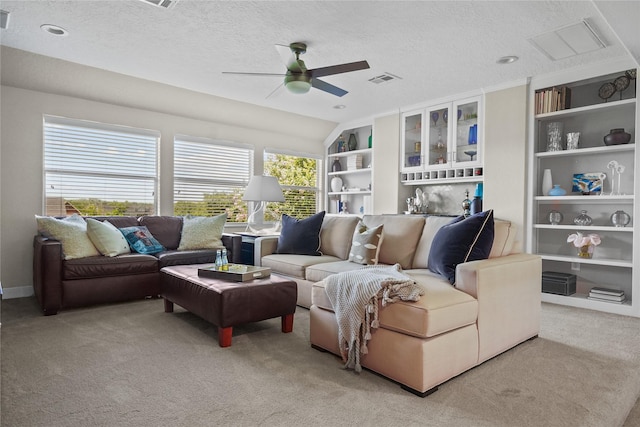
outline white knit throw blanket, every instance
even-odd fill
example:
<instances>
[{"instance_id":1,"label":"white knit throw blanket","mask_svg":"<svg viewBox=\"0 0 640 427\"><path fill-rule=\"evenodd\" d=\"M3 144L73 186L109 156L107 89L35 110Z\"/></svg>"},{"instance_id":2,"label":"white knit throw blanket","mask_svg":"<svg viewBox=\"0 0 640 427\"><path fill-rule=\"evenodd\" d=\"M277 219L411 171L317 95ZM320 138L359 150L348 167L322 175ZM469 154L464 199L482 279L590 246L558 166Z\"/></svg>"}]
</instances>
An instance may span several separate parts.
<instances>
[{"instance_id":1,"label":"white knit throw blanket","mask_svg":"<svg viewBox=\"0 0 640 427\"><path fill-rule=\"evenodd\" d=\"M370 328L378 328L378 298L382 299L382 307L399 299L414 301L418 301L423 293L422 289L408 276L402 273L400 264L382 267L375 265L367 266L357 270L335 274L324 279L326 292L332 304L338 322L339 340L339 345L342 358L346 363L344 367L361 373L360 354L368 354L368 349L366 343L371 337Z\"/></svg>"}]
</instances>

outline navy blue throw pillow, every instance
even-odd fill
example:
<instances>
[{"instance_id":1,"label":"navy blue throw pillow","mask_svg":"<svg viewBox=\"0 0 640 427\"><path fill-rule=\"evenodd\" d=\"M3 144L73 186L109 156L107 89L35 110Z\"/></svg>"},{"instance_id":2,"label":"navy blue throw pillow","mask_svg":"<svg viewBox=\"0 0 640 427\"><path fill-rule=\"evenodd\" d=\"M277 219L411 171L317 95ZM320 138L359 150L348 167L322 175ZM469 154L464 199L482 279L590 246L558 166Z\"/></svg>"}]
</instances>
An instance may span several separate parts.
<instances>
[{"instance_id":1,"label":"navy blue throw pillow","mask_svg":"<svg viewBox=\"0 0 640 427\"><path fill-rule=\"evenodd\" d=\"M488 259L494 239L494 227L493 210L488 210L473 215L465 219L462 215L439 229L433 239L428 258L428 270L443 276L453 285L455 281L456 266L461 263L477 260Z\"/></svg>"},{"instance_id":2,"label":"navy blue throw pillow","mask_svg":"<svg viewBox=\"0 0 640 427\"><path fill-rule=\"evenodd\" d=\"M320 244L320 231L325 214L325 210L307 218L298 220L285 214L282 215L282 226L281 233L278 240L277 254L291 254L321 256L319 250Z\"/></svg>"}]
</instances>

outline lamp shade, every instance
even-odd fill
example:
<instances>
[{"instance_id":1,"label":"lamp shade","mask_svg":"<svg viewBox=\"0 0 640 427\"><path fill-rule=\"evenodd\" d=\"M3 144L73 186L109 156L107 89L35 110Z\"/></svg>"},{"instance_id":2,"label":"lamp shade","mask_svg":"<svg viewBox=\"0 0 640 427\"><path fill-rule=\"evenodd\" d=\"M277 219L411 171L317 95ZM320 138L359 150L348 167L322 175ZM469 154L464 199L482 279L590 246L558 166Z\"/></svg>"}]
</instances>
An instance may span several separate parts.
<instances>
[{"instance_id":1,"label":"lamp shade","mask_svg":"<svg viewBox=\"0 0 640 427\"><path fill-rule=\"evenodd\" d=\"M250 180L245 190L242 200L249 201L285 202L285 199L282 190L278 182L277 178L270 176L253 176Z\"/></svg>"}]
</instances>

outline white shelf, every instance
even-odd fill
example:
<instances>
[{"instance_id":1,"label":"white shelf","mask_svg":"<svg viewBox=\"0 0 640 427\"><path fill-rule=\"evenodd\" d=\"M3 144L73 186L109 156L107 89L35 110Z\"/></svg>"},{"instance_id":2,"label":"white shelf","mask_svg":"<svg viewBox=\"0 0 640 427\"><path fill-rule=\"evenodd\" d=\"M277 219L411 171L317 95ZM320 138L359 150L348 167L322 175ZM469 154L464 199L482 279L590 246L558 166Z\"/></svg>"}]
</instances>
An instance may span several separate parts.
<instances>
[{"instance_id":1,"label":"white shelf","mask_svg":"<svg viewBox=\"0 0 640 427\"><path fill-rule=\"evenodd\" d=\"M595 226L593 225L584 227L575 225L563 224L554 225L548 224L534 224L534 228L539 229L568 230L566 231L581 231L585 230L613 232L623 232L632 233L634 228L631 225L627 227L603 226Z\"/></svg>"},{"instance_id":2,"label":"white shelf","mask_svg":"<svg viewBox=\"0 0 640 427\"><path fill-rule=\"evenodd\" d=\"M632 301L628 299L624 302L620 304L596 301L587 299L587 295L581 294L575 294L568 296L559 295L546 293L542 293L541 301L545 302L575 307L595 310L624 315L633 315Z\"/></svg>"},{"instance_id":3,"label":"white shelf","mask_svg":"<svg viewBox=\"0 0 640 427\"><path fill-rule=\"evenodd\" d=\"M535 157L539 158L573 156L579 156L591 154L610 154L624 152L633 152L635 148L635 143L626 144L586 148L580 148L573 150L567 150L535 153Z\"/></svg>"},{"instance_id":4,"label":"white shelf","mask_svg":"<svg viewBox=\"0 0 640 427\"><path fill-rule=\"evenodd\" d=\"M361 168L363 169L347 170L348 171L330 172L327 174L330 176L336 176L345 175L356 174L367 173L371 173L371 168Z\"/></svg>"},{"instance_id":5,"label":"white shelf","mask_svg":"<svg viewBox=\"0 0 640 427\"><path fill-rule=\"evenodd\" d=\"M613 202L624 204L633 204L635 197L632 195L621 195L617 196L601 195L591 195L587 196L581 195L577 195L573 196L535 196L533 200L546 204L552 203L555 204L559 202L570 204L609 204Z\"/></svg>"},{"instance_id":6,"label":"white shelf","mask_svg":"<svg viewBox=\"0 0 640 427\"><path fill-rule=\"evenodd\" d=\"M632 268L634 263L630 260L624 260L601 258L590 258L592 259L569 256L547 255L539 253L543 260L557 261L571 263L577 263L599 265L615 267Z\"/></svg>"},{"instance_id":7,"label":"white shelf","mask_svg":"<svg viewBox=\"0 0 640 427\"><path fill-rule=\"evenodd\" d=\"M435 179L409 180L405 180L401 181L402 184L407 185L424 185L447 184L455 183L476 182L483 182L483 176L474 176L472 177L463 177L441 178Z\"/></svg>"},{"instance_id":8,"label":"white shelf","mask_svg":"<svg viewBox=\"0 0 640 427\"><path fill-rule=\"evenodd\" d=\"M337 153L328 154L327 157L329 158L342 157L346 157L357 154L368 154L372 153L373 149L371 148L367 148L365 149L361 149L343 152Z\"/></svg>"},{"instance_id":9,"label":"white shelf","mask_svg":"<svg viewBox=\"0 0 640 427\"><path fill-rule=\"evenodd\" d=\"M567 118L585 114L591 112L596 112L607 109L625 108L631 104L635 105L636 99L626 99L624 100L614 101L580 107L567 109L548 113L539 114L535 116L535 120Z\"/></svg>"},{"instance_id":10,"label":"white shelf","mask_svg":"<svg viewBox=\"0 0 640 427\"><path fill-rule=\"evenodd\" d=\"M362 190L358 191L350 191L332 192L328 192L329 197L330 196L343 195L366 195L371 194L371 191L367 190Z\"/></svg>"}]
</instances>

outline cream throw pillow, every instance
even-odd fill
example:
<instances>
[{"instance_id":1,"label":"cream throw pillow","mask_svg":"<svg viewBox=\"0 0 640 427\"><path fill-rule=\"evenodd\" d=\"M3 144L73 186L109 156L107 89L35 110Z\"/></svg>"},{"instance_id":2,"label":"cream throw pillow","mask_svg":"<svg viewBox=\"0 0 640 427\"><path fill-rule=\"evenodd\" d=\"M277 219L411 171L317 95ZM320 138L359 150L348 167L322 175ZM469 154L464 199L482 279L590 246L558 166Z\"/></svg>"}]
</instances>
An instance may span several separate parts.
<instances>
[{"instance_id":1,"label":"cream throw pillow","mask_svg":"<svg viewBox=\"0 0 640 427\"><path fill-rule=\"evenodd\" d=\"M86 219L87 225L87 234L91 241L102 255L113 257L121 254L130 253L130 248L128 243L123 234L114 225L107 221L101 222L91 218Z\"/></svg>"},{"instance_id":2,"label":"cream throw pillow","mask_svg":"<svg viewBox=\"0 0 640 427\"><path fill-rule=\"evenodd\" d=\"M210 249L223 248L221 238L227 218L226 213L212 217L185 217L184 219L180 243L178 249L179 250Z\"/></svg>"},{"instance_id":3,"label":"cream throw pillow","mask_svg":"<svg viewBox=\"0 0 640 427\"><path fill-rule=\"evenodd\" d=\"M48 237L57 240L61 242L65 260L101 255L98 251L87 235L87 224L81 216L75 214L64 219L58 219L51 217L41 216L35 215L39 232Z\"/></svg>"},{"instance_id":4,"label":"cream throw pillow","mask_svg":"<svg viewBox=\"0 0 640 427\"><path fill-rule=\"evenodd\" d=\"M366 265L377 264L379 248L383 229L383 223L373 228L368 228L365 224L360 221L356 227L353 236L352 243L349 255L349 261Z\"/></svg>"}]
</instances>

